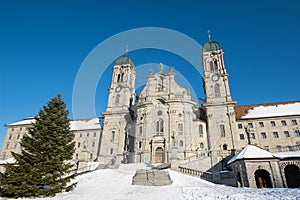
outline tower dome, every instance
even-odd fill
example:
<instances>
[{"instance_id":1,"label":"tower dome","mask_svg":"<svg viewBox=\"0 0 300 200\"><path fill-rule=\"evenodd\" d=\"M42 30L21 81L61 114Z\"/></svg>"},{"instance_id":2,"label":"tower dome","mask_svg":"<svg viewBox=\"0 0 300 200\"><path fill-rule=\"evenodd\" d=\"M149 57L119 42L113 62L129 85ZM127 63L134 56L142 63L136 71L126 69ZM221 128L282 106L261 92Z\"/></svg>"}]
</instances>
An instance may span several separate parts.
<instances>
[{"instance_id":1,"label":"tower dome","mask_svg":"<svg viewBox=\"0 0 300 200\"><path fill-rule=\"evenodd\" d=\"M134 65L132 61L128 55L126 55L119 57L115 62L114 66L115 65L128 65L128 64L132 66L133 68L134 66Z\"/></svg>"},{"instance_id":2,"label":"tower dome","mask_svg":"<svg viewBox=\"0 0 300 200\"><path fill-rule=\"evenodd\" d=\"M203 48L203 52L207 52L221 50L221 47L219 43L214 41L210 42L208 42L204 44Z\"/></svg>"}]
</instances>

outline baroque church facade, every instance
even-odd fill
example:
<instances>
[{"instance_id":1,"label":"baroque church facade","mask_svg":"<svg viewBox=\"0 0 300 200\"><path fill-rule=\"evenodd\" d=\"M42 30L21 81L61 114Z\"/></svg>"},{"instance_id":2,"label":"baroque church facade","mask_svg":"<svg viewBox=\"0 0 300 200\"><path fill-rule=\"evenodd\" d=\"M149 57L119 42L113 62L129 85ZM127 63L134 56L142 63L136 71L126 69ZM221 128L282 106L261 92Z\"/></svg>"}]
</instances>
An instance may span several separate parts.
<instances>
[{"instance_id":1,"label":"baroque church facade","mask_svg":"<svg viewBox=\"0 0 300 200\"><path fill-rule=\"evenodd\" d=\"M203 76L198 84L203 84L206 100L200 107L191 97L189 89L182 87L175 82L175 74L171 66L167 72L162 64L159 65L159 71L154 74L150 70L145 86L139 94L135 93L135 83L136 73L134 64L127 54L117 59L114 63L111 84L109 88L108 101L106 109L103 114L103 123L96 118L71 121L71 130L75 132L76 151L73 157L74 161L79 160L82 164L94 161L104 164L141 162L150 163L171 163L172 168L177 169L184 173L188 173L216 183L222 183L237 186L238 182L249 183L239 185L247 187L255 187L256 177L254 173L263 166L270 166L259 162L260 158L251 157L252 164L248 170L243 159L249 159L241 155L237 156L247 145L253 145L268 152L294 152L292 156L285 155L277 156L275 160L269 153L264 159L265 164L272 160L273 169L265 168L269 177L282 177L280 181L274 182L273 187L288 187L287 180L285 176L285 167L292 165L298 169L296 177L300 178L300 101L242 106L237 106L237 102L232 99L230 91L229 79L224 62L224 53L219 43L209 41L203 45L202 54ZM30 119L26 119L19 122L7 125L7 133L1 150L0 159L5 160L11 156L10 151L19 151L18 143L26 132L26 127L31 125ZM251 150L256 148L247 148Z\"/></svg>"},{"instance_id":2,"label":"baroque church facade","mask_svg":"<svg viewBox=\"0 0 300 200\"><path fill-rule=\"evenodd\" d=\"M101 148L99 158L101 162L107 162L113 158L116 158L117 162L143 162L160 163L169 162L172 160L183 160L191 156L205 153L209 149L219 149L220 144L225 150L234 148L235 126L236 125L234 108L237 102L232 101L228 81L228 75L224 65L223 52L220 46L217 42L208 42L203 47L202 55L204 71L203 80L206 97L206 101L200 109L196 102L192 100L189 89L184 88L177 84L175 80L175 74L172 67L165 73L164 66L160 64L158 73L154 74L150 70L145 88L139 94L135 94L134 82L136 74L133 63L128 55L123 56L117 59L113 67L113 72L111 85L109 89L108 104L105 112L101 113L104 117L104 122ZM132 103L134 98L136 98L135 104ZM212 162L218 163L218 159Z\"/></svg>"}]
</instances>

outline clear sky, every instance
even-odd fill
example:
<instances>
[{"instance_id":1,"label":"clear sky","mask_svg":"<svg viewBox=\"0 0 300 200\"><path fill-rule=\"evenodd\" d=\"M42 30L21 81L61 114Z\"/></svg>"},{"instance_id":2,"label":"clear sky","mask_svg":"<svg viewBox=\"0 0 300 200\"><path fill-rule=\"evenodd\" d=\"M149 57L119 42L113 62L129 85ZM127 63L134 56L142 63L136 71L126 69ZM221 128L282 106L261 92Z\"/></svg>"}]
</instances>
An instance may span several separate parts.
<instances>
[{"instance_id":1,"label":"clear sky","mask_svg":"<svg viewBox=\"0 0 300 200\"><path fill-rule=\"evenodd\" d=\"M234 0L223 1L181 0L121 1L73 1L61 1L55 0L47 1L20 1L1 1L0 6L0 139L0 146L7 130L3 125L36 115L38 111L47 101L58 93L61 93L72 115L72 98L73 86L78 70L85 59L96 46L112 36L124 31L136 28L149 27L159 27L171 29L187 35L202 45L207 41L207 30L211 29L212 39L220 43L225 53L225 65L230 75L229 79L233 98L241 105L286 101L300 100L299 83L300 66L299 62L300 32L300 2L296 0L274 1L261 0L247 1ZM166 51L150 49L143 49L136 51L128 52L136 66L148 63L163 63L174 66L196 89L197 97L204 98L201 79L194 76L192 71L185 70L185 65L190 65L184 59ZM107 89L110 83L111 68L109 68L101 79L97 88L95 100L97 114L105 110L107 99ZM99 56L99 65L101 65L101 56ZM125 49L126 40L123 47L118 47ZM107 50L112 52L114 47Z\"/></svg>"}]
</instances>

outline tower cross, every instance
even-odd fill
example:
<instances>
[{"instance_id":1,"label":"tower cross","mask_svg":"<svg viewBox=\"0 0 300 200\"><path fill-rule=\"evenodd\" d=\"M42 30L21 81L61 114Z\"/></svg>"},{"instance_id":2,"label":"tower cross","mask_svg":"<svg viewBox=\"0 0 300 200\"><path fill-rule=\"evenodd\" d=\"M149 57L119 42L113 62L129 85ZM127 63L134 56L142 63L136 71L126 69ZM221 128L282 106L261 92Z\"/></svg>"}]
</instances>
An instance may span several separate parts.
<instances>
[{"instance_id":1,"label":"tower cross","mask_svg":"<svg viewBox=\"0 0 300 200\"><path fill-rule=\"evenodd\" d=\"M211 33L210 35L211 31L209 30L207 31L208 37L208 41L211 42Z\"/></svg>"}]
</instances>

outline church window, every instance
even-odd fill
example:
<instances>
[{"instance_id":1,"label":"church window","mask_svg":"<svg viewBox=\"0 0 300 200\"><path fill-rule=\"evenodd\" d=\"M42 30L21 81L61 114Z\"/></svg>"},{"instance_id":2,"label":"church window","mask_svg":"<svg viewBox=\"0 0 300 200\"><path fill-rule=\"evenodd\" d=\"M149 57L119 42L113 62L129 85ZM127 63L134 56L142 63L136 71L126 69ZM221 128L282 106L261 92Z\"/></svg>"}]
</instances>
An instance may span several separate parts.
<instances>
[{"instance_id":1,"label":"church window","mask_svg":"<svg viewBox=\"0 0 300 200\"><path fill-rule=\"evenodd\" d=\"M248 123L248 127L251 128L253 128L253 123Z\"/></svg>"},{"instance_id":2,"label":"church window","mask_svg":"<svg viewBox=\"0 0 300 200\"><path fill-rule=\"evenodd\" d=\"M218 67L217 60L214 60L214 71L218 71Z\"/></svg>"},{"instance_id":3,"label":"church window","mask_svg":"<svg viewBox=\"0 0 300 200\"><path fill-rule=\"evenodd\" d=\"M225 128L224 124L220 124L219 128L220 128L221 137L225 137Z\"/></svg>"},{"instance_id":4,"label":"church window","mask_svg":"<svg viewBox=\"0 0 300 200\"><path fill-rule=\"evenodd\" d=\"M245 139L244 134L240 134L240 139L243 140Z\"/></svg>"},{"instance_id":5,"label":"church window","mask_svg":"<svg viewBox=\"0 0 300 200\"><path fill-rule=\"evenodd\" d=\"M164 120L160 119L156 122L156 131L158 134L162 133L164 128L163 125L163 121Z\"/></svg>"},{"instance_id":6,"label":"church window","mask_svg":"<svg viewBox=\"0 0 300 200\"><path fill-rule=\"evenodd\" d=\"M96 146L95 145L95 142L92 142L92 147Z\"/></svg>"},{"instance_id":7,"label":"church window","mask_svg":"<svg viewBox=\"0 0 300 200\"><path fill-rule=\"evenodd\" d=\"M140 137L142 135L143 131L143 127L141 126L139 126L139 131Z\"/></svg>"},{"instance_id":8,"label":"church window","mask_svg":"<svg viewBox=\"0 0 300 200\"><path fill-rule=\"evenodd\" d=\"M157 115L160 115L158 116L162 115L162 111L160 109L157 113Z\"/></svg>"},{"instance_id":9,"label":"church window","mask_svg":"<svg viewBox=\"0 0 300 200\"><path fill-rule=\"evenodd\" d=\"M259 126L262 127L264 127L264 123L263 122L259 122Z\"/></svg>"},{"instance_id":10,"label":"church window","mask_svg":"<svg viewBox=\"0 0 300 200\"><path fill-rule=\"evenodd\" d=\"M179 142L179 146L182 147L183 147L183 141L181 139Z\"/></svg>"},{"instance_id":11,"label":"church window","mask_svg":"<svg viewBox=\"0 0 300 200\"><path fill-rule=\"evenodd\" d=\"M111 134L111 140L113 141L115 138L115 131L112 131Z\"/></svg>"},{"instance_id":12,"label":"church window","mask_svg":"<svg viewBox=\"0 0 300 200\"><path fill-rule=\"evenodd\" d=\"M94 137L96 137L96 132L94 132Z\"/></svg>"},{"instance_id":13,"label":"church window","mask_svg":"<svg viewBox=\"0 0 300 200\"><path fill-rule=\"evenodd\" d=\"M9 143L6 144L6 149L8 149L9 145Z\"/></svg>"},{"instance_id":14,"label":"church window","mask_svg":"<svg viewBox=\"0 0 300 200\"><path fill-rule=\"evenodd\" d=\"M276 126L276 125L275 121L271 121L270 124L271 122L271 126Z\"/></svg>"},{"instance_id":15,"label":"church window","mask_svg":"<svg viewBox=\"0 0 300 200\"><path fill-rule=\"evenodd\" d=\"M202 143L200 143L200 149L204 149L204 144Z\"/></svg>"},{"instance_id":16,"label":"church window","mask_svg":"<svg viewBox=\"0 0 300 200\"><path fill-rule=\"evenodd\" d=\"M14 128L12 128L11 131L14 131Z\"/></svg>"},{"instance_id":17,"label":"church window","mask_svg":"<svg viewBox=\"0 0 300 200\"><path fill-rule=\"evenodd\" d=\"M20 137L20 134L18 134L17 139L21 138Z\"/></svg>"},{"instance_id":18,"label":"church window","mask_svg":"<svg viewBox=\"0 0 300 200\"><path fill-rule=\"evenodd\" d=\"M238 125L239 130L240 129L244 128L243 127L243 126L240 122Z\"/></svg>"},{"instance_id":19,"label":"church window","mask_svg":"<svg viewBox=\"0 0 300 200\"><path fill-rule=\"evenodd\" d=\"M119 73L117 76L117 82L120 82L120 79L121 75Z\"/></svg>"},{"instance_id":20,"label":"church window","mask_svg":"<svg viewBox=\"0 0 300 200\"><path fill-rule=\"evenodd\" d=\"M9 141L12 137L12 134L9 135Z\"/></svg>"},{"instance_id":21,"label":"church window","mask_svg":"<svg viewBox=\"0 0 300 200\"><path fill-rule=\"evenodd\" d=\"M142 146L142 142L140 140L139 144L139 148L140 150Z\"/></svg>"},{"instance_id":22,"label":"church window","mask_svg":"<svg viewBox=\"0 0 300 200\"><path fill-rule=\"evenodd\" d=\"M89 133L87 133L87 137L89 137Z\"/></svg>"},{"instance_id":23,"label":"church window","mask_svg":"<svg viewBox=\"0 0 300 200\"><path fill-rule=\"evenodd\" d=\"M282 126L286 126L287 124L285 120L282 120L281 122Z\"/></svg>"},{"instance_id":24,"label":"church window","mask_svg":"<svg viewBox=\"0 0 300 200\"><path fill-rule=\"evenodd\" d=\"M223 146L223 150L227 150L228 148L227 144L223 144L222 148Z\"/></svg>"},{"instance_id":25,"label":"church window","mask_svg":"<svg viewBox=\"0 0 300 200\"><path fill-rule=\"evenodd\" d=\"M210 61L210 71L214 71L214 66L212 65L214 65L212 61Z\"/></svg>"},{"instance_id":26,"label":"church window","mask_svg":"<svg viewBox=\"0 0 300 200\"><path fill-rule=\"evenodd\" d=\"M80 133L80 138L82 138L82 133Z\"/></svg>"},{"instance_id":27,"label":"church window","mask_svg":"<svg viewBox=\"0 0 300 200\"><path fill-rule=\"evenodd\" d=\"M115 103L117 103L118 104L120 100L120 95L118 95L120 94L116 95Z\"/></svg>"},{"instance_id":28,"label":"church window","mask_svg":"<svg viewBox=\"0 0 300 200\"><path fill-rule=\"evenodd\" d=\"M274 139L275 138L279 138L278 132L273 132Z\"/></svg>"},{"instance_id":29,"label":"church window","mask_svg":"<svg viewBox=\"0 0 300 200\"><path fill-rule=\"evenodd\" d=\"M183 133L183 125L184 124L180 123L178 125L178 134L182 135Z\"/></svg>"},{"instance_id":30,"label":"church window","mask_svg":"<svg viewBox=\"0 0 300 200\"><path fill-rule=\"evenodd\" d=\"M14 144L14 149L18 148L17 147L17 143Z\"/></svg>"},{"instance_id":31,"label":"church window","mask_svg":"<svg viewBox=\"0 0 300 200\"><path fill-rule=\"evenodd\" d=\"M113 154L113 148L110 149L110 154Z\"/></svg>"},{"instance_id":32,"label":"church window","mask_svg":"<svg viewBox=\"0 0 300 200\"><path fill-rule=\"evenodd\" d=\"M270 147L268 146L264 146L264 149L267 151L269 151Z\"/></svg>"},{"instance_id":33,"label":"church window","mask_svg":"<svg viewBox=\"0 0 300 200\"><path fill-rule=\"evenodd\" d=\"M22 127L18 130L22 131Z\"/></svg>"},{"instance_id":34,"label":"church window","mask_svg":"<svg viewBox=\"0 0 300 200\"><path fill-rule=\"evenodd\" d=\"M217 83L214 87L214 89L216 97L219 97L220 95L220 85L218 84Z\"/></svg>"},{"instance_id":35,"label":"church window","mask_svg":"<svg viewBox=\"0 0 300 200\"><path fill-rule=\"evenodd\" d=\"M295 130L295 135L296 137L300 137L300 131L299 130Z\"/></svg>"},{"instance_id":36,"label":"church window","mask_svg":"<svg viewBox=\"0 0 300 200\"><path fill-rule=\"evenodd\" d=\"M215 72L213 71L218 71L218 65L216 60L214 61L210 61L210 71Z\"/></svg>"},{"instance_id":37,"label":"church window","mask_svg":"<svg viewBox=\"0 0 300 200\"><path fill-rule=\"evenodd\" d=\"M199 125L199 137L203 137L203 126L201 125Z\"/></svg>"},{"instance_id":38,"label":"church window","mask_svg":"<svg viewBox=\"0 0 300 200\"><path fill-rule=\"evenodd\" d=\"M277 145L276 148L278 152L282 152L282 148L281 145Z\"/></svg>"},{"instance_id":39,"label":"church window","mask_svg":"<svg viewBox=\"0 0 300 200\"><path fill-rule=\"evenodd\" d=\"M289 131L284 131L285 138L286 137L290 137Z\"/></svg>"},{"instance_id":40,"label":"church window","mask_svg":"<svg viewBox=\"0 0 300 200\"><path fill-rule=\"evenodd\" d=\"M295 120L291 120L292 125L297 125L297 121Z\"/></svg>"},{"instance_id":41,"label":"church window","mask_svg":"<svg viewBox=\"0 0 300 200\"><path fill-rule=\"evenodd\" d=\"M265 132L261 132L261 135L264 140L265 138L266 140L267 136Z\"/></svg>"},{"instance_id":42,"label":"church window","mask_svg":"<svg viewBox=\"0 0 300 200\"><path fill-rule=\"evenodd\" d=\"M93 154L91 152L90 157L91 160L93 158Z\"/></svg>"},{"instance_id":43,"label":"church window","mask_svg":"<svg viewBox=\"0 0 300 200\"><path fill-rule=\"evenodd\" d=\"M120 81L123 82L124 80L124 74L122 72Z\"/></svg>"},{"instance_id":44,"label":"church window","mask_svg":"<svg viewBox=\"0 0 300 200\"><path fill-rule=\"evenodd\" d=\"M255 139L255 133L251 133L251 138L254 139Z\"/></svg>"},{"instance_id":45,"label":"church window","mask_svg":"<svg viewBox=\"0 0 300 200\"><path fill-rule=\"evenodd\" d=\"M77 146L79 149L81 145L79 141Z\"/></svg>"}]
</instances>

